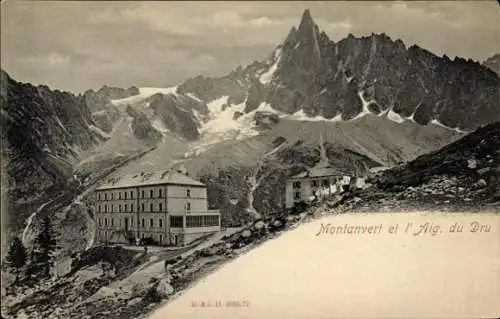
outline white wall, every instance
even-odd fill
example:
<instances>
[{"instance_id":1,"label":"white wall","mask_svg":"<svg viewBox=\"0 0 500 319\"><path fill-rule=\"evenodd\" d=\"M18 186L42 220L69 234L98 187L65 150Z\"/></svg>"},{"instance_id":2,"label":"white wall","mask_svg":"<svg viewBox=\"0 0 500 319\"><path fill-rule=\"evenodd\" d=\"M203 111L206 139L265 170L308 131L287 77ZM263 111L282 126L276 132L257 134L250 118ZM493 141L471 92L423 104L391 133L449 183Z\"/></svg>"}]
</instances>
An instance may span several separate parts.
<instances>
[{"instance_id":1,"label":"white wall","mask_svg":"<svg viewBox=\"0 0 500 319\"><path fill-rule=\"evenodd\" d=\"M185 212L186 203L190 202L191 208L191 212L202 212L208 210L207 197L207 193L206 188L196 187L183 186L169 185L167 188L168 200L167 198L168 211L176 214L180 213L184 214ZM187 190L190 190L190 197L187 197Z\"/></svg>"}]
</instances>

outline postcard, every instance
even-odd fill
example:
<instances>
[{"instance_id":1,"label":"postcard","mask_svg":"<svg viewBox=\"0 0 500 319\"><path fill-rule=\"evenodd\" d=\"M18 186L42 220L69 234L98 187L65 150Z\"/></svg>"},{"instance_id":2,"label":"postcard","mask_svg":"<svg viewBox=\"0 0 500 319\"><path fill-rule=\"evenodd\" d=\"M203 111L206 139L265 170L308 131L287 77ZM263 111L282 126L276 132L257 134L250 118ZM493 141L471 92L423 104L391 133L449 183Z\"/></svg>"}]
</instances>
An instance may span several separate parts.
<instances>
[{"instance_id":1,"label":"postcard","mask_svg":"<svg viewBox=\"0 0 500 319\"><path fill-rule=\"evenodd\" d=\"M496 1L253 1L5 1L1 1L1 147L1 318L120 319L204 318L291 319L380 318L499 318L500 312L500 7Z\"/></svg>"}]
</instances>

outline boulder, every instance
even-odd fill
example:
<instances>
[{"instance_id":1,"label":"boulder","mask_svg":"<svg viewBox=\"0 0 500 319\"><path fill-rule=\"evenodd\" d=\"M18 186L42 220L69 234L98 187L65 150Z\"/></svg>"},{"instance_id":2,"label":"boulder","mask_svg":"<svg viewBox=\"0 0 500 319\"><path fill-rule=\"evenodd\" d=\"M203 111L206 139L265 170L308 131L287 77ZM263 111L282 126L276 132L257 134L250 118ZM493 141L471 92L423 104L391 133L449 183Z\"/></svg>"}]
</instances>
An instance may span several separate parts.
<instances>
[{"instance_id":1,"label":"boulder","mask_svg":"<svg viewBox=\"0 0 500 319\"><path fill-rule=\"evenodd\" d=\"M254 116L255 125L263 129L268 129L275 125L275 124L279 123L279 115L275 113L269 112L265 112L257 111Z\"/></svg>"},{"instance_id":2,"label":"boulder","mask_svg":"<svg viewBox=\"0 0 500 319\"><path fill-rule=\"evenodd\" d=\"M480 175L482 175L490 171L492 169L489 167L484 167L484 168L477 170L477 173Z\"/></svg>"},{"instance_id":3,"label":"boulder","mask_svg":"<svg viewBox=\"0 0 500 319\"><path fill-rule=\"evenodd\" d=\"M160 280L156 288L156 290L158 294L161 298L164 298L174 293L174 289L170 284L167 279L163 279L161 280Z\"/></svg>"},{"instance_id":4,"label":"boulder","mask_svg":"<svg viewBox=\"0 0 500 319\"><path fill-rule=\"evenodd\" d=\"M265 227L265 223L262 221L258 221L254 224L254 228L258 230L259 230Z\"/></svg>"},{"instance_id":5,"label":"boulder","mask_svg":"<svg viewBox=\"0 0 500 319\"><path fill-rule=\"evenodd\" d=\"M235 111L237 112L234 112L233 116L233 120L235 120L235 121L239 119L240 117L244 115L244 113L239 111Z\"/></svg>"},{"instance_id":6,"label":"boulder","mask_svg":"<svg viewBox=\"0 0 500 319\"><path fill-rule=\"evenodd\" d=\"M132 307L140 303L141 303L142 299L143 298L137 297L132 299L127 302L127 307Z\"/></svg>"},{"instance_id":7,"label":"boulder","mask_svg":"<svg viewBox=\"0 0 500 319\"><path fill-rule=\"evenodd\" d=\"M467 164L468 168L473 169L475 169L477 166L477 161L474 159L468 159Z\"/></svg>"},{"instance_id":8,"label":"boulder","mask_svg":"<svg viewBox=\"0 0 500 319\"><path fill-rule=\"evenodd\" d=\"M487 186L487 182L483 179L479 179L475 184L474 186L478 188L483 188Z\"/></svg>"},{"instance_id":9,"label":"boulder","mask_svg":"<svg viewBox=\"0 0 500 319\"><path fill-rule=\"evenodd\" d=\"M276 228L278 228L282 226L282 222L279 220L275 220L272 222L272 226Z\"/></svg>"},{"instance_id":10,"label":"boulder","mask_svg":"<svg viewBox=\"0 0 500 319\"><path fill-rule=\"evenodd\" d=\"M249 230L244 230L241 234L241 235L243 238L247 238L251 236L251 231Z\"/></svg>"}]
</instances>

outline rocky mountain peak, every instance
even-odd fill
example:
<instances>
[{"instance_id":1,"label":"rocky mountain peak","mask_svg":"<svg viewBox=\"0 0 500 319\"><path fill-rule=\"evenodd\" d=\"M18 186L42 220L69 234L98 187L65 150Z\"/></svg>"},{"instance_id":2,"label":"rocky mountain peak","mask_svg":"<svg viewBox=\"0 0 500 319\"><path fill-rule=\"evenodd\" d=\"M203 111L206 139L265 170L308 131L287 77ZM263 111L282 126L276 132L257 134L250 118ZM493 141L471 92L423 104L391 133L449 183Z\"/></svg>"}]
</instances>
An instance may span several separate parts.
<instances>
[{"instance_id":1,"label":"rocky mountain peak","mask_svg":"<svg viewBox=\"0 0 500 319\"><path fill-rule=\"evenodd\" d=\"M308 8L303 13L299 26L295 35L295 43L298 45L303 45L311 48L316 56L320 55L319 40L320 31L318 26L315 23Z\"/></svg>"},{"instance_id":2,"label":"rocky mountain peak","mask_svg":"<svg viewBox=\"0 0 500 319\"><path fill-rule=\"evenodd\" d=\"M312 17L309 9L305 9L305 10L302 15L301 20L299 27L299 29L310 28L316 26L316 25Z\"/></svg>"}]
</instances>

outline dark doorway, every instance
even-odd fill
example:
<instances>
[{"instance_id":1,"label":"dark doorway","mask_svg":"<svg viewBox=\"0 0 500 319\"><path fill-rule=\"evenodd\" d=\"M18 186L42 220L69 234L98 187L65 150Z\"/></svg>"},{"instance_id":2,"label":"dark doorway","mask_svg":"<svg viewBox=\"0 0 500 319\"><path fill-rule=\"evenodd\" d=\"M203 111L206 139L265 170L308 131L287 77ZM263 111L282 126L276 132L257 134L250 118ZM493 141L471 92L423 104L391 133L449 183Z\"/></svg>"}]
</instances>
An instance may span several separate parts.
<instances>
[{"instance_id":1,"label":"dark doorway","mask_svg":"<svg viewBox=\"0 0 500 319\"><path fill-rule=\"evenodd\" d=\"M125 230L128 231L129 226L129 222L128 218L125 218Z\"/></svg>"}]
</instances>

